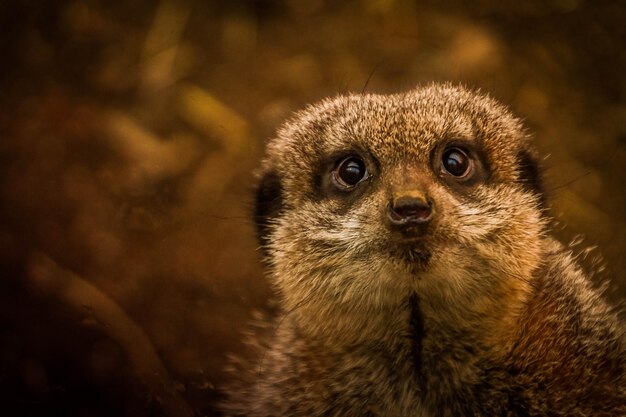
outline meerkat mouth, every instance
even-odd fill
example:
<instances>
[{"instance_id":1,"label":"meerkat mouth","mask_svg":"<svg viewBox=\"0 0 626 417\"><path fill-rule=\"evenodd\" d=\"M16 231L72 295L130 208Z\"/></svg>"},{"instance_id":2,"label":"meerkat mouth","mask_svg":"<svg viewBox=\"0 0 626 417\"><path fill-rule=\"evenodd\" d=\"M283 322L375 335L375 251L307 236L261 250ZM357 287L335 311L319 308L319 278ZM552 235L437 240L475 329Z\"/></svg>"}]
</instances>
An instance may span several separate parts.
<instances>
[{"instance_id":1,"label":"meerkat mouth","mask_svg":"<svg viewBox=\"0 0 626 417\"><path fill-rule=\"evenodd\" d=\"M414 273L423 271L427 269L431 256L431 251L426 246L424 241L420 238L413 237L404 239L396 244L389 247L390 255L394 258L399 260L409 268Z\"/></svg>"}]
</instances>

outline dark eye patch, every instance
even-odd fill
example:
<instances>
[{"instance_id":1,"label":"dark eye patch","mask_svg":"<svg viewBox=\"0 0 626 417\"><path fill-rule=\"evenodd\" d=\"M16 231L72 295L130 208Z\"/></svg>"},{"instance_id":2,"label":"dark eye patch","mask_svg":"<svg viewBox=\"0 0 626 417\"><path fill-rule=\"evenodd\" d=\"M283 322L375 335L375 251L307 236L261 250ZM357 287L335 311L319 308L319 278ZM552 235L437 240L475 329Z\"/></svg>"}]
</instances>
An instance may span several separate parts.
<instances>
[{"instance_id":1,"label":"dark eye patch","mask_svg":"<svg viewBox=\"0 0 626 417\"><path fill-rule=\"evenodd\" d=\"M379 171L379 167L377 159L363 148L357 145L353 145L343 150L325 155L319 159L316 169L314 170L313 185L318 191L318 197L327 198L340 198L347 201L351 201L359 197L367 187L367 185L375 174ZM345 186L343 187L339 186L338 181Z\"/></svg>"},{"instance_id":2,"label":"dark eye patch","mask_svg":"<svg viewBox=\"0 0 626 417\"><path fill-rule=\"evenodd\" d=\"M480 144L470 140L451 140L442 142L432 150L431 157L432 168L434 172L445 184L458 191L465 192L478 183L486 182L490 177L489 165L480 148Z\"/></svg>"},{"instance_id":3,"label":"dark eye patch","mask_svg":"<svg viewBox=\"0 0 626 417\"><path fill-rule=\"evenodd\" d=\"M338 181L340 181L340 186L347 188L353 187L366 178L367 174L365 163L361 158L353 156L339 161L338 165L334 172Z\"/></svg>"},{"instance_id":4,"label":"dark eye patch","mask_svg":"<svg viewBox=\"0 0 626 417\"><path fill-rule=\"evenodd\" d=\"M445 170L447 172L455 177L462 177L467 174L472 167L472 162L469 156L460 148L452 147L445 151L442 156L442 166Z\"/></svg>"}]
</instances>

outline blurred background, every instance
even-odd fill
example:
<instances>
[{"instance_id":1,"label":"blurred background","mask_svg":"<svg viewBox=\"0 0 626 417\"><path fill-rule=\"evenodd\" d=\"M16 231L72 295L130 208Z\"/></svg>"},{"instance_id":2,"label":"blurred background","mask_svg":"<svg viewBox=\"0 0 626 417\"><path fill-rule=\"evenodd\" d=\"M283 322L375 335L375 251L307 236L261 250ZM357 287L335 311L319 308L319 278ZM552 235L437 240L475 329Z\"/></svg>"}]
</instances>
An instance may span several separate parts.
<instances>
[{"instance_id":1,"label":"blurred background","mask_svg":"<svg viewBox=\"0 0 626 417\"><path fill-rule=\"evenodd\" d=\"M265 279L249 217L254 176L265 142L289 113L325 96L346 92L399 92L430 81L453 81L486 91L512 108L524 120L543 156L555 233L562 241L572 242L587 268L599 270L594 279L607 286L608 297L618 305L626 298L626 190L626 5L624 1L556 0L541 1L277 0L176 0L112 2L101 0L4 0L0 6L0 388L2 415L153 416L214 416L220 386L229 378L223 370L229 353L246 354L240 335L255 310L271 313L272 290Z\"/></svg>"}]
</instances>

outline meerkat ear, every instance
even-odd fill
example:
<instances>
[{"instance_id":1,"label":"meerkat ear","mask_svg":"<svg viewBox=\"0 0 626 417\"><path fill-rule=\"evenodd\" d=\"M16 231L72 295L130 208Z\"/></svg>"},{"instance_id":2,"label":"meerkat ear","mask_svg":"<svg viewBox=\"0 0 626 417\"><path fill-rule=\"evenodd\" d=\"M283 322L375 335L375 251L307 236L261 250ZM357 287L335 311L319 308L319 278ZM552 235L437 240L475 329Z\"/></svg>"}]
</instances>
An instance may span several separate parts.
<instances>
[{"instance_id":1,"label":"meerkat ear","mask_svg":"<svg viewBox=\"0 0 626 417\"><path fill-rule=\"evenodd\" d=\"M256 227L257 238L263 248L268 243L271 224L272 220L278 217L281 208L283 204L282 187L278 174L272 170L268 170L262 174L256 189L254 215L254 219Z\"/></svg>"},{"instance_id":2,"label":"meerkat ear","mask_svg":"<svg viewBox=\"0 0 626 417\"><path fill-rule=\"evenodd\" d=\"M541 174L541 171L537 157L532 151L527 149L519 152L517 158L518 159L520 176L519 180L525 187L539 196L542 207L545 207L545 196Z\"/></svg>"}]
</instances>

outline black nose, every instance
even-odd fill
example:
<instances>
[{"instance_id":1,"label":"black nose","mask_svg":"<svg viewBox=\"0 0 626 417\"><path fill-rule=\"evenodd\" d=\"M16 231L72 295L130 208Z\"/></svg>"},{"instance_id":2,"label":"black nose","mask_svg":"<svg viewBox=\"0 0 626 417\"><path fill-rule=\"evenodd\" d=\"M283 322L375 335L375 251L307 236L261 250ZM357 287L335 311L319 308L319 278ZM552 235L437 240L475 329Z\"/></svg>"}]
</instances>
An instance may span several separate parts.
<instances>
[{"instance_id":1,"label":"black nose","mask_svg":"<svg viewBox=\"0 0 626 417\"><path fill-rule=\"evenodd\" d=\"M415 224L423 224L428 222L431 220L433 213L433 206L431 201L421 196L402 196L392 199L388 207L388 216L392 224L399 226Z\"/></svg>"}]
</instances>

